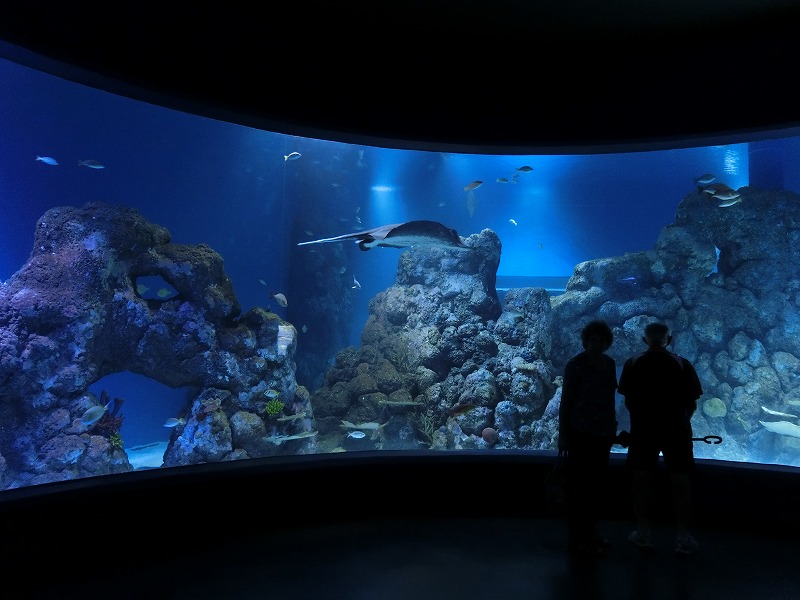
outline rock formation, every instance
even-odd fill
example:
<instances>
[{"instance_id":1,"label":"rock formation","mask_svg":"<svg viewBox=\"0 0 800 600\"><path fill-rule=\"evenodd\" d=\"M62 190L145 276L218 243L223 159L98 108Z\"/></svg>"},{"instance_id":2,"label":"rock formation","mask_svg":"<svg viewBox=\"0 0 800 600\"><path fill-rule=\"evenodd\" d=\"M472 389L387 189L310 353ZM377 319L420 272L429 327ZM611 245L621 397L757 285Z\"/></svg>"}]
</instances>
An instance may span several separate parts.
<instances>
[{"instance_id":1,"label":"rock formation","mask_svg":"<svg viewBox=\"0 0 800 600\"><path fill-rule=\"evenodd\" d=\"M256 307L243 316L220 256L207 246L172 244L167 229L149 222L131 208L92 203L79 208L61 207L49 210L37 221L34 247L27 263L0 288L0 487L14 487L131 470L108 410L96 419L104 407L87 388L107 374L125 370L145 375L171 387L192 386L199 392L182 416L185 422L175 427L165 457L165 466L315 451L308 391L295 385L293 358L296 346L296 330L274 314ZM158 276L171 291L160 295L145 295L137 279ZM274 394L276 390L281 411L264 410Z\"/></svg>"},{"instance_id":2,"label":"rock formation","mask_svg":"<svg viewBox=\"0 0 800 600\"><path fill-rule=\"evenodd\" d=\"M741 188L741 201L724 208L700 190L687 196L679 205L674 223L666 226L652 249L577 264L564 294L551 298L541 289L514 289L507 292L502 313L479 308L485 288L493 284L495 261L487 259L482 270L473 271L471 286L466 286L458 259L421 251L402 253L396 285L375 297L360 348L344 349L312 399L322 430L350 447L357 445L336 424L364 420L382 423L381 436L358 441L358 447L487 448L481 433L488 426L499 433L494 448L554 449L561 374L566 360L581 350L579 332L590 319L602 318L612 326L616 338L610 352L620 367L626 358L643 350L641 338L645 323L663 319L674 329L673 349L695 362L705 392L693 421L696 436L721 435L725 442L714 447L696 443L696 455L731 460L800 464L800 437L793 435L800 408L800 198L792 193ZM491 256L488 247L500 248L491 231L469 238ZM626 411L619 407L620 428L625 427ZM763 422L787 424L765 427Z\"/></svg>"}]
</instances>

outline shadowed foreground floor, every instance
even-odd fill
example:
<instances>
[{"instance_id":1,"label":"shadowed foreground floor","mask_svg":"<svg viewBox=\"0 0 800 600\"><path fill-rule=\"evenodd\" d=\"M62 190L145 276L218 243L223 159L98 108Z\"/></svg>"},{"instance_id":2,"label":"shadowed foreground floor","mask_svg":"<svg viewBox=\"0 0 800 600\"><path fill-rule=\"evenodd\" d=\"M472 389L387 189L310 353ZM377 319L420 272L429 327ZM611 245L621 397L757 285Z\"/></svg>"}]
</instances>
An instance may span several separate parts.
<instances>
[{"instance_id":1,"label":"shadowed foreground floor","mask_svg":"<svg viewBox=\"0 0 800 600\"><path fill-rule=\"evenodd\" d=\"M800 587L800 545L796 540L796 521L780 512L797 498L796 473L782 469L778 478L766 471L702 465L703 483L697 485L698 514L707 524L693 528L702 550L689 558L674 556L674 533L664 521L654 529L655 552L646 555L626 540L633 525L621 500L610 491L609 517L600 530L614 545L602 559L572 559L566 551L564 522L542 512L538 482L552 459L515 455L397 458L367 459L360 467L337 461L281 470L271 464L224 475L213 467L199 477L180 470L164 481L164 469L150 478L125 478L121 483L0 502L0 512L5 532L2 559L11 574L33 569L37 576L7 578L3 598L271 599L414 600L489 598L501 600L578 598L614 599L795 598ZM509 475L524 475L528 483L508 487ZM768 515L754 498L774 508ZM494 475L494 485L475 485Z\"/></svg>"}]
</instances>

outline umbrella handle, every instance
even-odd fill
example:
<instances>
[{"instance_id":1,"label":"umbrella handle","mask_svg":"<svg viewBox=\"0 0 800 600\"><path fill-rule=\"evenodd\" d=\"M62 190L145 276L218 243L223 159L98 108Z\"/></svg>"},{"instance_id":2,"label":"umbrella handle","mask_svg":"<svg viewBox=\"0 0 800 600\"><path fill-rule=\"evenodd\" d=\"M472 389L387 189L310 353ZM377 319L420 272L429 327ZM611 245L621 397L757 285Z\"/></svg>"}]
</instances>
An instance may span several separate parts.
<instances>
[{"instance_id":1,"label":"umbrella handle","mask_svg":"<svg viewBox=\"0 0 800 600\"><path fill-rule=\"evenodd\" d=\"M707 435L707 436L695 438L692 438L692 441L701 441L707 444L720 444L723 439L721 436L713 435Z\"/></svg>"}]
</instances>

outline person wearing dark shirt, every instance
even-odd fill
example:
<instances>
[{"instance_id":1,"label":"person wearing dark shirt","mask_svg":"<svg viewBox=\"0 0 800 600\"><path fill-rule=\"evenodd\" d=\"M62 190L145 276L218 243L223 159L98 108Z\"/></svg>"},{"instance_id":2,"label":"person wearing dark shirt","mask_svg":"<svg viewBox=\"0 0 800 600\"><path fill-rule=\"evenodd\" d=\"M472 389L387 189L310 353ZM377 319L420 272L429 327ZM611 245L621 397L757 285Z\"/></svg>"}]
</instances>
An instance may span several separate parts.
<instances>
[{"instance_id":1,"label":"person wearing dark shirt","mask_svg":"<svg viewBox=\"0 0 800 600\"><path fill-rule=\"evenodd\" d=\"M691 493L690 478L694 465L691 419L703 390L695 369L689 360L667 350L672 340L668 326L662 323L651 323L645 327L643 340L647 346L646 351L629 359L624 363L619 382L619 391L630 414L630 442L626 461L632 472L633 503L637 527L628 537L631 542L645 550L652 550L649 510L654 477L659 464L659 454L663 455L664 468L669 476L677 533L675 551L679 554L690 554L699 550L699 542L688 532L691 509Z\"/></svg>"},{"instance_id":2,"label":"person wearing dark shirt","mask_svg":"<svg viewBox=\"0 0 800 600\"><path fill-rule=\"evenodd\" d=\"M616 433L616 400L617 378L615 361L605 353L613 342L613 332L604 321L592 321L581 330L581 339L584 350L569 360L565 366L559 412L558 452L566 454L566 512L568 543L570 551L599 557L607 551L609 543L596 532L600 511L599 498L604 497L604 480L609 461L610 452Z\"/></svg>"}]
</instances>

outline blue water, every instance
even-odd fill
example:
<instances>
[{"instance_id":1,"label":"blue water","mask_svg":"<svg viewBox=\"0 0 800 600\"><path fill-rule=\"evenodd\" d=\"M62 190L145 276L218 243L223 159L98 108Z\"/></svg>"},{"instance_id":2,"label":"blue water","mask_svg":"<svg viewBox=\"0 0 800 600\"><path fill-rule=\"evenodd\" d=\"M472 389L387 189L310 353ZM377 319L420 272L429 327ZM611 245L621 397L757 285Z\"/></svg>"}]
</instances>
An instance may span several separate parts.
<instances>
[{"instance_id":1,"label":"blue water","mask_svg":"<svg viewBox=\"0 0 800 600\"><path fill-rule=\"evenodd\" d=\"M673 220L680 200L695 189L695 178L710 172L733 188L749 185L800 192L799 138L789 138L645 152L556 155L489 155L391 149L276 134L178 112L89 88L0 59L0 212L0 279L8 279L29 257L36 220L50 207L98 201L134 207L150 220L166 227L177 244L207 244L221 254L243 311L263 305L286 317L287 312L268 297L271 290L285 293L290 302L313 292L313 281L294 281L290 276L303 252L292 254L296 243L413 219L438 220L465 236L490 228L497 232L503 244L498 280L527 281L537 277L563 285L578 262L653 248L661 229ZM127 445L169 437L160 427L186 399L184 391L162 389L128 374L93 385L126 397L124 435ZM393 284L400 250L379 248L364 252L346 243L342 278L359 280L362 289L350 289L354 309L348 344L358 344L370 298ZM478 179L472 215L465 186ZM78 160L99 160L104 170L78 166ZM328 244L302 247L334 256ZM57 167L35 160L37 155L56 158ZM284 160L291 151L303 154L299 160ZM155 410L149 397L165 398ZM534 167L532 172L516 171L521 166ZM517 183L499 183L501 177Z\"/></svg>"}]
</instances>

